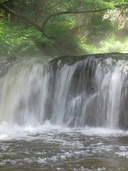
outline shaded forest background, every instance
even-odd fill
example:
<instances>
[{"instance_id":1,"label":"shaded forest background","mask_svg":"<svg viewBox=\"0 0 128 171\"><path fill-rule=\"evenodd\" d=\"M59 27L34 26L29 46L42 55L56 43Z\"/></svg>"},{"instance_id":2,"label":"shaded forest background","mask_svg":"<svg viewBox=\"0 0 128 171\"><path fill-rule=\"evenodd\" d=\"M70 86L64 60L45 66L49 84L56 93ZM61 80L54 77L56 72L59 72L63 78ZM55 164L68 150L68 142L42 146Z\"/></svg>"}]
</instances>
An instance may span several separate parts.
<instances>
[{"instance_id":1,"label":"shaded forest background","mask_svg":"<svg viewBox=\"0 0 128 171\"><path fill-rule=\"evenodd\" d=\"M37 0L0 0L0 56L39 56L46 55L44 56L73 55L90 54L94 53L117 52L121 52L128 53L128 19L127 12L128 2L123 0L103 1L105 0Z\"/></svg>"}]
</instances>

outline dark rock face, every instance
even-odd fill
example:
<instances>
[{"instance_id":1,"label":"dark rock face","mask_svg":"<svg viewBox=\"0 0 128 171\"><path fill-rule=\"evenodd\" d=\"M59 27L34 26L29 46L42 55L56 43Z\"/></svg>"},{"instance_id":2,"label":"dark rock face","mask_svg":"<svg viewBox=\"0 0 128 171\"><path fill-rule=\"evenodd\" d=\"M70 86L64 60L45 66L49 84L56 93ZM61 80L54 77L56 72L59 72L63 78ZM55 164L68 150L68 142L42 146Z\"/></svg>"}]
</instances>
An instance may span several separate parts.
<instances>
[{"instance_id":1,"label":"dark rock face","mask_svg":"<svg viewBox=\"0 0 128 171\"><path fill-rule=\"evenodd\" d=\"M0 76L4 76L13 65L14 65L17 58L15 57L8 58L4 57L2 58L1 56L0 61Z\"/></svg>"},{"instance_id":2,"label":"dark rock face","mask_svg":"<svg viewBox=\"0 0 128 171\"><path fill-rule=\"evenodd\" d=\"M58 62L61 69L66 64L71 67L76 63L76 67L73 72L72 76L68 90L68 94L66 98L65 111L64 110L65 115L63 118L63 122L73 127L76 126L76 127L83 126L81 127L87 126L115 128L128 129L128 101L127 84L128 70L126 69L128 64L127 63L128 54L111 53L113 54L102 54L77 57L73 56L69 57L64 57L56 59L51 62L53 66L54 70L54 87L59 78L55 81L56 76L56 72L55 68L58 69L57 64ZM126 71L123 71L125 67ZM68 117L72 115L72 118Z\"/></svg>"},{"instance_id":3,"label":"dark rock face","mask_svg":"<svg viewBox=\"0 0 128 171\"><path fill-rule=\"evenodd\" d=\"M36 124L34 125L42 124L47 120L53 124L72 127L83 127L87 126L96 127L105 127L113 129L119 128L124 129L128 129L128 60L127 62L128 54L111 53L113 54L102 54L78 56L70 56L60 57L45 63L44 60L39 58L25 59L13 57L14 58L0 58L0 80L1 92L0 96L1 106L1 122L6 121L12 124L16 123L20 125L31 124Z\"/></svg>"}]
</instances>

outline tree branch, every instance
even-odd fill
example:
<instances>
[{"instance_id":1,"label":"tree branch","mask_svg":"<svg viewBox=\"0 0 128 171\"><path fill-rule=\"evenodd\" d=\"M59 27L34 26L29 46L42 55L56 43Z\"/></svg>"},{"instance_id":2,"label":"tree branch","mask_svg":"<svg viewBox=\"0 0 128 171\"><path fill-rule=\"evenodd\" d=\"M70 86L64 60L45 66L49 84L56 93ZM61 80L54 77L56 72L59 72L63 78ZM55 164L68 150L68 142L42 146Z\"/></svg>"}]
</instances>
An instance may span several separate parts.
<instances>
[{"instance_id":1,"label":"tree branch","mask_svg":"<svg viewBox=\"0 0 128 171\"><path fill-rule=\"evenodd\" d=\"M52 14L47 17L44 21L42 27L43 32L45 32L45 28L48 21L52 18L60 15L64 15L65 13L65 15L70 14L74 14L87 13L96 13L106 11L112 8L106 8L104 9L95 10L85 11L64 11ZM113 7L117 8L120 8L122 6L117 5Z\"/></svg>"},{"instance_id":2,"label":"tree branch","mask_svg":"<svg viewBox=\"0 0 128 171\"><path fill-rule=\"evenodd\" d=\"M8 1L3 2L3 4L6 4L10 2L12 0L8 0Z\"/></svg>"},{"instance_id":3,"label":"tree branch","mask_svg":"<svg viewBox=\"0 0 128 171\"><path fill-rule=\"evenodd\" d=\"M47 17L44 21L42 27L43 31L45 31L45 28L47 23L51 18L61 15L68 14L72 14L85 13L95 13L105 11L109 9L99 9L101 10L97 10L85 11L64 11L52 14Z\"/></svg>"},{"instance_id":4,"label":"tree branch","mask_svg":"<svg viewBox=\"0 0 128 171\"><path fill-rule=\"evenodd\" d=\"M16 17L21 18L21 19L26 21L30 23L31 25L32 23L32 27L33 26L38 30L44 34L47 38L52 39L52 38L45 33L45 30L41 29L43 28L34 22L34 21L27 17L18 13L17 13L6 6L4 4L0 3L0 7L7 12Z\"/></svg>"},{"instance_id":5,"label":"tree branch","mask_svg":"<svg viewBox=\"0 0 128 171\"><path fill-rule=\"evenodd\" d=\"M102 12L108 10L108 8L104 9L95 10L85 11L64 11L52 14L47 17L44 21L42 27L34 22L34 21L24 15L22 15L16 12L9 8L5 5L2 3L0 3L0 7L7 12L16 17L21 18L21 19L26 21L28 22L38 30L44 34L47 38L51 39L55 39L55 38L48 36L45 32L45 28L47 23L51 18L61 15L67 14L71 14L86 13L93 13ZM120 6L115 6L115 8L120 8Z\"/></svg>"},{"instance_id":6,"label":"tree branch","mask_svg":"<svg viewBox=\"0 0 128 171\"><path fill-rule=\"evenodd\" d=\"M14 16L22 19L27 21L37 28L38 30L42 32L42 28L32 20L25 16L18 13L17 13L6 6L1 3L0 4L1 9L2 8L7 12Z\"/></svg>"}]
</instances>

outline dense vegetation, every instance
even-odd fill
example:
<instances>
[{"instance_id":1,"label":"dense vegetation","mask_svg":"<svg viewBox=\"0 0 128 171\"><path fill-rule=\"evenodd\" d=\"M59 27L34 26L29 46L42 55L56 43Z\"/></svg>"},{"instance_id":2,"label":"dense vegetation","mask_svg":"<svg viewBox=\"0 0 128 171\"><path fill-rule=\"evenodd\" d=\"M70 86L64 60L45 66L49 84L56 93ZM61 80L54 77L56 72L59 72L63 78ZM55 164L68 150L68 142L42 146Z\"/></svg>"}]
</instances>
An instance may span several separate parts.
<instances>
[{"instance_id":1,"label":"dense vegetation","mask_svg":"<svg viewBox=\"0 0 128 171\"><path fill-rule=\"evenodd\" d=\"M0 0L0 55L11 56L33 56L50 55L52 56L70 54L80 54L110 52L128 52L127 39L127 32L128 28L127 19L127 1L121 0L114 0L112 1L106 0L63 0L9 0Z\"/></svg>"}]
</instances>

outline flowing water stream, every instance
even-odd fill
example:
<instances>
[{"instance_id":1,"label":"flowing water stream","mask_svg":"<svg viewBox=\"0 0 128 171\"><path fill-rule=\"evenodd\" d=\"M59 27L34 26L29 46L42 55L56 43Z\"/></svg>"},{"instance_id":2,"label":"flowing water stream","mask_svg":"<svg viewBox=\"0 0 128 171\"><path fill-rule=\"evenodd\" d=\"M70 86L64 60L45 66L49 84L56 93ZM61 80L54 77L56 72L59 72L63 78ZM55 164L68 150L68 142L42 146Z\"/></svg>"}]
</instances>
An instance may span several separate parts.
<instances>
[{"instance_id":1,"label":"flowing water stream","mask_svg":"<svg viewBox=\"0 0 128 171\"><path fill-rule=\"evenodd\" d=\"M19 58L1 58L0 61L0 122L0 170L25 170L29 171L33 170L55 170L94 171L113 171L128 170L128 84L128 61L124 58L124 54L120 54L122 59L113 58L113 54L109 54L108 58L102 58L102 54L98 57L92 55L74 62L64 61L60 59L51 61L50 59L46 60L38 58L29 58L25 59Z\"/></svg>"}]
</instances>

